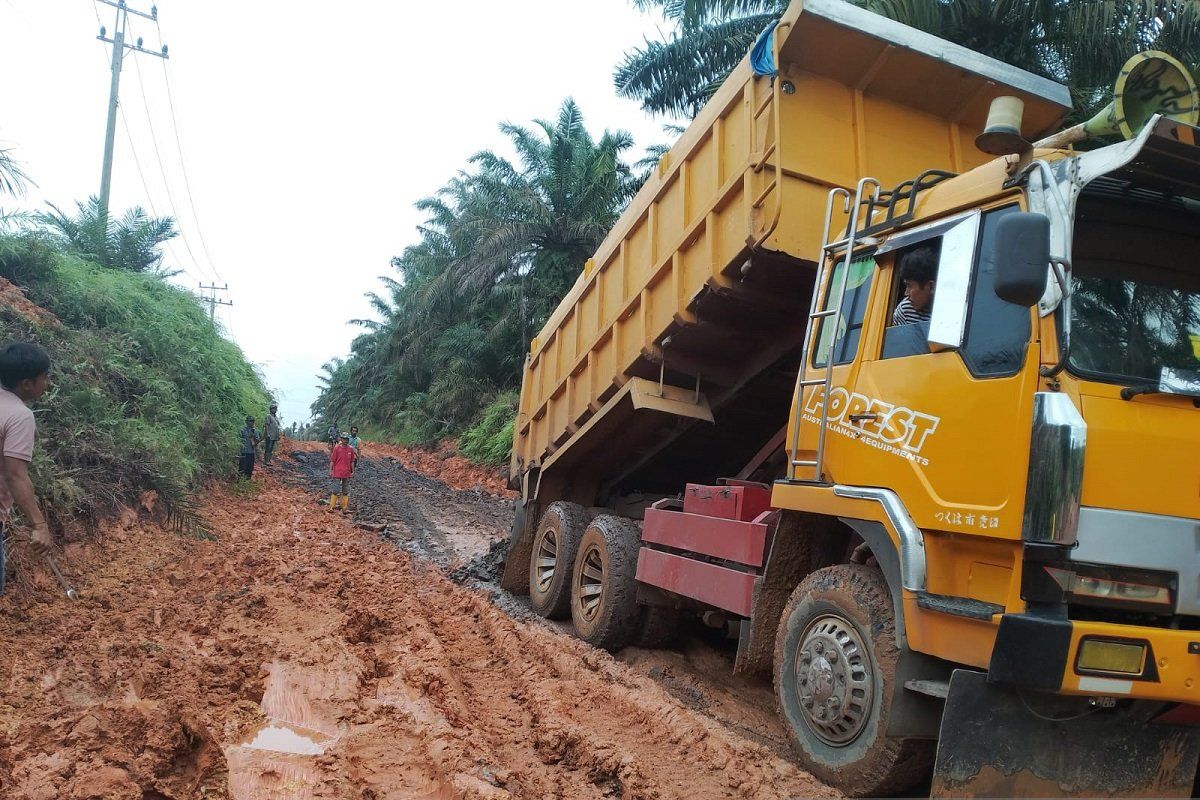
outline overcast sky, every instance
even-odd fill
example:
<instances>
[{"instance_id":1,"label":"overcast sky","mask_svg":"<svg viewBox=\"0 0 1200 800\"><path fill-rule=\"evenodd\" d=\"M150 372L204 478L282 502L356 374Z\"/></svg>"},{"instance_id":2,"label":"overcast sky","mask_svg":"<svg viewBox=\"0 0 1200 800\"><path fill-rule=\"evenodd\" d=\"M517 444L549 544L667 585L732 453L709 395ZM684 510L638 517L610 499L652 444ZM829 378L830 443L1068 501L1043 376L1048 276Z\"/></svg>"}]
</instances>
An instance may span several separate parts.
<instances>
[{"instance_id":1,"label":"overcast sky","mask_svg":"<svg viewBox=\"0 0 1200 800\"><path fill-rule=\"evenodd\" d=\"M232 305L217 314L280 399L285 423L307 420L321 364L346 353L358 332L347 320L371 315L363 294L379 287L376 277L390 272L389 259L416 240L414 201L435 191L479 149L504 147L497 123L553 117L565 96L578 100L594 134L606 127L630 130L640 147L666 139L660 124L612 91L611 70L624 52L656 34L657 21L632 9L629 0L467 0L448 4L373 0L361 2L158 0L159 25L171 59L129 55L123 72L111 208L119 211L136 204L178 219L184 235L169 248L168 264L184 269L180 284L228 283ZM41 209L47 201L66 208L98 190L109 84L108 47L95 39L100 23L112 30L115 9L93 0L0 0L0 140L37 183L22 204ZM131 16L132 34L157 51L160 35L152 22ZM164 66L169 77L184 158L176 145ZM130 0L130 7L149 10L150 0Z\"/></svg>"}]
</instances>

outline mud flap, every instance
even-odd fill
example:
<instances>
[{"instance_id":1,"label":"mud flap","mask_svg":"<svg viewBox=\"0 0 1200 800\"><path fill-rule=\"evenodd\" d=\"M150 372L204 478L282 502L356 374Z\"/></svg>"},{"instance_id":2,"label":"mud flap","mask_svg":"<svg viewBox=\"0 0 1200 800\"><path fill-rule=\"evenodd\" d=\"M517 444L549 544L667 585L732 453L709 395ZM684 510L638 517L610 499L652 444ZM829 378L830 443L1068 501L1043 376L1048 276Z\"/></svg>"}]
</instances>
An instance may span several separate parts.
<instances>
[{"instance_id":1,"label":"mud flap","mask_svg":"<svg viewBox=\"0 0 1200 800\"><path fill-rule=\"evenodd\" d=\"M1059 696L989 684L985 673L957 669L953 674L941 726L930 797L1108 797L1113 796L1190 797L1200 753L1200 728L1147 723L1163 704L1134 701L1109 710L1090 706L1086 698Z\"/></svg>"},{"instance_id":2,"label":"mud flap","mask_svg":"<svg viewBox=\"0 0 1200 800\"><path fill-rule=\"evenodd\" d=\"M535 513L539 510L536 501L521 500L516 501L514 519L510 532L509 546L506 553L504 568L500 582L501 588L515 594L529 594L529 571L533 537L531 531L527 530L530 517L530 508L533 504Z\"/></svg>"}]
</instances>

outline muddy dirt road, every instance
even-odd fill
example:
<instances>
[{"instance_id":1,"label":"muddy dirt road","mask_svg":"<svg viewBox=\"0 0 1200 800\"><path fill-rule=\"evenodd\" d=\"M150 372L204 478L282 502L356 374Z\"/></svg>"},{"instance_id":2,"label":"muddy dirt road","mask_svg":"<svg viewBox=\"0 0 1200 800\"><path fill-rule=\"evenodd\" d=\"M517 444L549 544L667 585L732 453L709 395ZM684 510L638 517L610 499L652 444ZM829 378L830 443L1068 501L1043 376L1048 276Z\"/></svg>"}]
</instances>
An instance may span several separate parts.
<instances>
[{"instance_id":1,"label":"muddy dirt road","mask_svg":"<svg viewBox=\"0 0 1200 800\"><path fill-rule=\"evenodd\" d=\"M363 516L396 513L385 532L368 531L319 505L307 484L314 470L300 453L295 468L275 467L246 491L215 490L204 506L219 541L180 539L127 514L94 542L69 545L62 558L82 597L71 605L44 571L30 568L0 606L0 798L238 798L652 798L833 796L832 792L765 747L695 709L702 704L704 689L689 692L670 664L631 652L628 665L578 642L555 627L502 610L484 584L460 585L445 574L469 553L483 553L506 526L507 502L479 493L456 493L380 459L377 498L360 484ZM655 671L694 702L683 703L646 674Z\"/></svg>"}]
</instances>

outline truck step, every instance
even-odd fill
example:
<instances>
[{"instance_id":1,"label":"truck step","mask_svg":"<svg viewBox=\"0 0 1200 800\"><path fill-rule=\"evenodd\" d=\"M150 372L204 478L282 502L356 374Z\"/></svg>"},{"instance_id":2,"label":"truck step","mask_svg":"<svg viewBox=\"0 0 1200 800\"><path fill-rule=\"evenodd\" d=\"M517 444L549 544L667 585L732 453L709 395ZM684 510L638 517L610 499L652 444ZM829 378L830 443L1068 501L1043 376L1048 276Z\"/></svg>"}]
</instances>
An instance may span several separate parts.
<instances>
[{"instance_id":1,"label":"truck step","mask_svg":"<svg viewBox=\"0 0 1200 800\"><path fill-rule=\"evenodd\" d=\"M949 690L949 681L926 680L910 679L904 683L905 688L912 691L932 697L944 699L947 698Z\"/></svg>"},{"instance_id":2,"label":"truck step","mask_svg":"<svg viewBox=\"0 0 1200 800\"><path fill-rule=\"evenodd\" d=\"M933 594L922 592L917 594L917 606L923 609L958 616L987 621L991 621L994 615L1002 614L1004 610L1003 606L969 598Z\"/></svg>"}]
</instances>

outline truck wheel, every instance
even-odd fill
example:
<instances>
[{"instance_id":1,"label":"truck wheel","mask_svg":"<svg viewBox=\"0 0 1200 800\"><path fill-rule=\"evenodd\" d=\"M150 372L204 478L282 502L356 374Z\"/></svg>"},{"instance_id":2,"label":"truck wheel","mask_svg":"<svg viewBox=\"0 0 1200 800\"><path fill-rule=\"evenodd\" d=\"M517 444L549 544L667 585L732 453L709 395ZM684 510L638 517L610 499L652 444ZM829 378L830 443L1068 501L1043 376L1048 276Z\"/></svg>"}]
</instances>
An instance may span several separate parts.
<instances>
[{"instance_id":1,"label":"truck wheel","mask_svg":"<svg viewBox=\"0 0 1200 800\"><path fill-rule=\"evenodd\" d=\"M615 651L631 643L643 619L636 601L636 582L635 577L641 530L635 521L610 515L601 515L594 519L582 535L572 575L571 616L578 637L595 646Z\"/></svg>"},{"instance_id":2,"label":"truck wheel","mask_svg":"<svg viewBox=\"0 0 1200 800\"><path fill-rule=\"evenodd\" d=\"M665 648L672 644L678 636L680 626L682 622L682 614L678 609L659 606L650 606L643 609L641 626L632 644L644 648Z\"/></svg>"},{"instance_id":3,"label":"truck wheel","mask_svg":"<svg viewBox=\"0 0 1200 800\"><path fill-rule=\"evenodd\" d=\"M777 702L802 767L851 796L882 796L911 787L928 774L935 750L935 741L886 737L892 697L903 688L895 684L895 669L899 654L895 641L894 616L888 587L879 571L863 565L846 564L828 567L810 574L793 592L778 627L774 659L774 683Z\"/></svg>"},{"instance_id":4,"label":"truck wheel","mask_svg":"<svg viewBox=\"0 0 1200 800\"><path fill-rule=\"evenodd\" d=\"M551 619L565 619L570 613L570 578L580 537L588 523L588 513L578 504L558 500L548 506L541 519L533 540L530 559L529 582L530 604L536 614Z\"/></svg>"}]
</instances>

